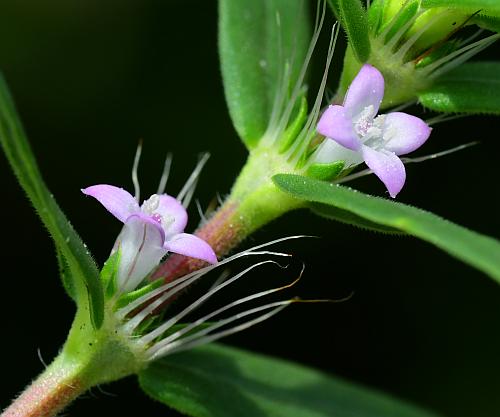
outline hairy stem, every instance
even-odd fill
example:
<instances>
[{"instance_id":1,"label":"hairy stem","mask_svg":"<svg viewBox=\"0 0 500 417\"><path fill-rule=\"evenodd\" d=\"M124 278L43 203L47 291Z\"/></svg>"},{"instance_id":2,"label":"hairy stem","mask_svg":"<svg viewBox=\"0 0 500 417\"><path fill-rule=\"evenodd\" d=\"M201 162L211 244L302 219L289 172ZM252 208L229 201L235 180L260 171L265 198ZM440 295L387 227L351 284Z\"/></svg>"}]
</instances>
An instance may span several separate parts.
<instances>
[{"instance_id":1,"label":"hairy stem","mask_svg":"<svg viewBox=\"0 0 500 417\"><path fill-rule=\"evenodd\" d=\"M252 151L226 202L219 208L213 216L196 231L196 235L200 237L210 244L219 258L223 257L236 247L247 237L259 228L287 212L303 206L304 202L289 196L278 189L272 182L272 175L281 172L290 172L291 168L284 159L273 150L263 148ZM152 279L163 279L167 282L172 281L179 277L196 270L206 265L205 262L179 255L172 255L157 269Z\"/></svg>"},{"instance_id":2,"label":"hairy stem","mask_svg":"<svg viewBox=\"0 0 500 417\"><path fill-rule=\"evenodd\" d=\"M26 389L1 415L1 417L47 417L56 415L77 397L85 391L87 387L81 380L78 375L78 367L68 364L64 360L58 359L52 364L30 385Z\"/></svg>"}]
</instances>

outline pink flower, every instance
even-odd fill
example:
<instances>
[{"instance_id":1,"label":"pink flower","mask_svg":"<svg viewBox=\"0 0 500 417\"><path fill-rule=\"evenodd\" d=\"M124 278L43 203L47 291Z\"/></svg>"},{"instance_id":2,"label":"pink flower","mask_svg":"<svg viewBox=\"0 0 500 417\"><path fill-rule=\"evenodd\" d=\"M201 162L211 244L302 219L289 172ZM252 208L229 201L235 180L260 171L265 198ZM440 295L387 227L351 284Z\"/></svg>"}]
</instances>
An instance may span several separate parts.
<instances>
[{"instance_id":1,"label":"pink flower","mask_svg":"<svg viewBox=\"0 0 500 417\"><path fill-rule=\"evenodd\" d=\"M178 200L166 194L154 194L140 206L134 197L122 188L103 184L82 188L82 192L97 199L108 211L125 224L115 244L114 251L120 250L120 262L118 270L118 287L126 292L135 289L150 272L159 264L161 260L168 252L172 252L203 260L215 264L217 260L215 253L208 243L192 234L183 233L187 223L188 218L186 210Z\"/></svg>"},{"instance_id":2,"label":"pink flower","mask_svg":"<svg viewBox=\"0 0 500 417\"><path fill-rule=\"evenodd\" d=\"M391 197L395 197L401 190L405 182L406 176L405 167L398 156L412 152L421 146L429 137L431 129L422 119L399 111L376 116L384 94L384 79L381 73L373 66L365 64L354 79L347 92L343 105L330 105L320 119L317 126L317 131L332 141L325 141L316 158L319 162L331 162L335 160L346 159L346 165L353 165L364 161L385 185ZM337 144L344 148L339 150Z\"/></svg>"}]
</instances>

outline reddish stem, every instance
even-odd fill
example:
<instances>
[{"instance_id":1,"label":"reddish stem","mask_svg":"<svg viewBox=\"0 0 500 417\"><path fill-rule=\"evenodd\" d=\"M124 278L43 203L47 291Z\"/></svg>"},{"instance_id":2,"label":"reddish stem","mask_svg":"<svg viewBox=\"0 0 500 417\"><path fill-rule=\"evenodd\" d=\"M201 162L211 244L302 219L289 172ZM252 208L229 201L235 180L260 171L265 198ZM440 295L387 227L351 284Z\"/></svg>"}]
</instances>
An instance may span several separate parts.
<instances>
[{"instance_id":1,"label":"reddish stem","mask_svg":"<svg viewBox=\"0 0 500 417\"><path fill-rule=\"evenodd\" d=\"M237 204L233 202L227 202L214 214L212 218L198 229L195 234L210 244L218 257L220 258L224 256L242 241L245 235L243 232L245 228L242 219L236 215ZM207 263L203 261L177 254L173 254L157 269L153 276L153 279L163 278L166 282L170 282L184 275L199 269L207 265Z\"/></svg>"},{"instance_id":2,"label":"reddish stem","mask_svg":"<svg viewBox=\"0 0 500 417\"><path fill-rule=\"evenodd\" d=\"M2 413L0 417L51 417L57 414L85 390L85 388L79 379L68 370L62 367L49 368L36 380Z\"/></svg>"}]
</instances>

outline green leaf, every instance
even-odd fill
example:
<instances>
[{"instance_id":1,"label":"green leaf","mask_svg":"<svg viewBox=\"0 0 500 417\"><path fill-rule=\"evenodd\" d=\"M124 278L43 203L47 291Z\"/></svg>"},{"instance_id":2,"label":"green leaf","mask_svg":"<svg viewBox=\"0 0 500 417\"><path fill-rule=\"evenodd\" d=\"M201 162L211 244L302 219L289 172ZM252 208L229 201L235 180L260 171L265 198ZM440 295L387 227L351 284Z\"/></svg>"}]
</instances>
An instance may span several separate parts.
<instances>
[{"instance_id":1,"label":"green leaf","mask_svg":"<svg viewBox=\"0 0 500 417\"><path fill-rule=\"evenodd\" d=\"M479 11L483 14L491 16L500 16L500 2L497 0L422 0L422 7L426 8L443 7L451 9L460 10L467 13L475 13Z\"/></svg>"},{"instance_id":2,"label":"green leaf","mask_svg":"<svg viewBox=\"0 0 500 417\"><path fill-rule=\"evenodd\" d=\"M310 33L307 2L300 0L219 0L219 50L224 88L230 115L238 134L249 149L255 147L267 128L278 90L284 85L284 73L288 71L287 85L294 87L305 58L310 38Z\"/></svg>"},{"instance_id":3,"label":"green leaf","mask_svg":"<svg viewBox=\"0 0 500 417\"><path fill-rule=\"evenodd\" d=\"M325 204L350 212L371 222L397 229L422 239L431 243L459 259L479 269L500 283L500 242L494 239L469 230L423 210L382 198L370 196L349 188L296 175L280 174L273 177L275 184L282 190L294 196L303 200Z\"/></svg>"},{"instance_id":4,"label":"green leaf","mask_svg":"<svg viewBox=\"0 0 500 417\"><path fill-rule=\"evenodd\" d=\"M405 233L397 228L389 227L373 222L372 222L349 211L340 209L327 204L311 203L310 208L314 213L326 218L337 221L367 230L388 234L395 234L400 235Z\"/></svg>"},{"instance_id":5,"label":"green leaf","mask_svg":"<svg viewBox=\"0 0 500 417\"><path fill-rule=\"evenodd\" d=\"M367 13L362 3L358 0L328 0L329 3L334 13L344 29L347 35L349 43L358 61L362 63L366 62L369 58L371 49L369 37L369 27Z\"/></svg>"},{"instance_id":6,"label":"green leaf","mask_svg":"<svg viewBox=\"0 0 500 417\"><path fill-rule=\"evenodd\" d=\"M500 114L500 62L471 62L463 64L440 77L429 88L424 91L420 92L418 96L421 104L430 109L441 112L479 113Z\"/></svg>"},{"instance_id":7,"label":"green leaf","mask_svg":"<svg viewBox=\"0 0 500 417\"><path fill-rule=\"evenodd\" d=\"M98 270L88 250L69 222L44 183L36 162L14 106L13 102L4 79L0 75L0 143L15 174L32 203L45 226L54 240L59 259L59 264L62 272L63 284L71 297L75 299L80 307L89 309L94 327L99 328L103 320L104 308L103 293Z\"/></svg>"},{"instance_id":8,"label":"green leaf","mask_svg":"<svg viewBox=\"0 0 500 417\"><path fill-rule=\"evenodd\" d=\"M170 356L153 363L139 375L140 384L144 391L155 399L185 414L196 417L398 417L431 417L436 415L397 400L381 393L364 388L315 370L293 363L217 344L212 344L191 351Z\"/></svg>"},{"instance_id":9,"label":"green leaf","mask_svg":"<svg viewBox=\"0 0 500 417\"><path fill-rule=\"evenodd\" d=\"M500 32L500 18L498 17L497 17L478 15L479 16L475 16L472 20L472 24L473 23L484 29L490 30L496 32Z\"/></svg>"}]
</instances>

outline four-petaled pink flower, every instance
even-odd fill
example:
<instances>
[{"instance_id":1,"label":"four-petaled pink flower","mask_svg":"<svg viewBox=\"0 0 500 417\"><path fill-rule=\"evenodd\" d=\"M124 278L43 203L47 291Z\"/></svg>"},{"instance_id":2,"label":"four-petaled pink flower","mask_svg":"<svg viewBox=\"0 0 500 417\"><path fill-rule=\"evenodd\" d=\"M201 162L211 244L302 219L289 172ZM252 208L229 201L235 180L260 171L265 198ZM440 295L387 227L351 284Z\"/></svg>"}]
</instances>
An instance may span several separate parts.
<instances>
[{"instance_id":1,"label":"four-petaled pink flower","mask_svg":"<svg viewBox=\"0 0 500 417\"><path fill-rule=\"evenodd\" d=\"M112 214L119 220L125 224L117 240L113 251L120 250L120 261L118 271L118 285L121 290L126 292L135 289L140 283L159 263L168 252L172 252L203 260L213 264L217 262L216 256L210 245L203 240L191 234L183 233L187 223L187 212L180 202L171 196L164 194L159 195L154 194L140 206L134 197L124 189L109 185L102 184L91 186L81 190L84 194L94 197Z\"/></svg>"},{"instance_id":2,"label":"four-petaled pink flower","mask_svg":"<svg viewBox=\"0 0 500 417\"><path fill-rule=\"evenodd\" d=\"M346 165L353 165L364 161L386 186L391 197L395 197L403 187L406 176L405 168L398 155L404 155L417 149L428 139L431 129L425 122L417 117L401 112L394 112L376 116L384 93L384 79L381 73L373 66L365 64L354 79L347 92L343 105L330 105L320 119L317 126L317 131L352 152L344 152L327 144L319 153L319 162L332 162L326 160L334 157L338 160L346 158Z\"/></svg>"}]
</instances>

